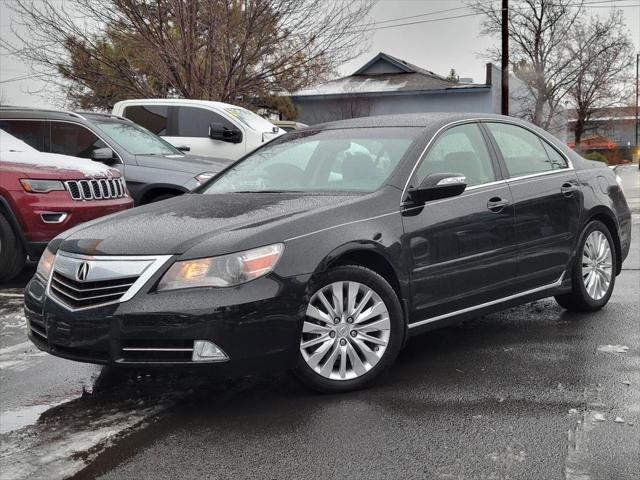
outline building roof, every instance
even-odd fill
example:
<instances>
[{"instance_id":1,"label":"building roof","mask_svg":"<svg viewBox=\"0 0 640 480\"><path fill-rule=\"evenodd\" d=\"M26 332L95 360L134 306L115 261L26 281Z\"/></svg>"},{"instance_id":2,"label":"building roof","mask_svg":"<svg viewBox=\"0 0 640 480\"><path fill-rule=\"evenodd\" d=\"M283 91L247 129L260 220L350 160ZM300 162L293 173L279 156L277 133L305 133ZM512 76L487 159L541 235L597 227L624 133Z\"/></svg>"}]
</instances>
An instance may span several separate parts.
<instances>
[{"instance_id":1,"label":"building roof","mask_svg":"<svg viewBox=\"0 0 640 480\"><path fill-rule=\"evenodd\" d=\"M357 70L351 75L333 80L311 87L305 88L293 93L291 97L334 96L384 94L399 94L413 92L438 92L475 89L483 90L489 87L484 84L480 84L453 82L435 73L417 66L405 61L381 52Z\"/></svg>"}]
</instances>

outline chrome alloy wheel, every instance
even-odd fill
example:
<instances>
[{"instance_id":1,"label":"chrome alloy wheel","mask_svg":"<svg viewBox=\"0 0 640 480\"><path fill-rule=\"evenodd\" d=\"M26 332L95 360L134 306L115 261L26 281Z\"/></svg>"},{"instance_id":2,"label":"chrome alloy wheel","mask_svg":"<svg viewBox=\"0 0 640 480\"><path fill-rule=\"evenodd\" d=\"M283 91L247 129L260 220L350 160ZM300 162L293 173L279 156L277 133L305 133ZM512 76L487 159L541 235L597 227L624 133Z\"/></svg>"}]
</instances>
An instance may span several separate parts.
<instances>
[{"instance_id":1,"label":"chrome alloy wheel","mask_svg":"<svg viewBox=\"0 0 640 480\"><path fill-rule=\"evenodd\" d=\"M321 376L333 380L350 380L361 376L368 372L379 362L388 346L390 335L390 320L388 308L378 294L366 285L351 281L343 281L330 284L318 290L312 297L307 308L300 345L300 351L308 366Z\"/></svg>"},{"instance_id":2,"label":"chrome alloy wheel","mask_svg":"<svg viewBox=\"0 0 640 480\"><path fill-rule=\"evenodd\" d=\"M610 245L606 236L598 230L594 230L589 235L584 245L582 261L582 275L585 288L589 296L595 300L599 300L605 296L609 288L611 282L612 268L612 254Z\"/></svg>"}]
</instances>

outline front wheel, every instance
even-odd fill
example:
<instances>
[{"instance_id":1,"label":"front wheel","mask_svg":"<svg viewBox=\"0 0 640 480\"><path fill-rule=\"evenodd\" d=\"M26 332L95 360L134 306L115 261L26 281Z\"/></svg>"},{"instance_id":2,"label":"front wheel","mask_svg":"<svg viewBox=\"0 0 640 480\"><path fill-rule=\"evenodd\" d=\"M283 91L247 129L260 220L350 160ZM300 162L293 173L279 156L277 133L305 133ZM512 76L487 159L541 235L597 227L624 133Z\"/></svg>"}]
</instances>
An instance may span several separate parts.
<instances>
[{"instance_id":1,"label":"front wheel","mask_svg":"<svg viewBox=\"0 0 640 480\"><path fill-rule=\"evenodd\" d=\"M330 270L316 288L307 306L300 339L299 355L296 373L301 380L315 390L326 392L340 392L361 388L371 382L393 363L401 348L405 331L401 306L397 295L387 281L375 272L361 266L344 266Z\"/></svg>"},{"instance_id":2,"label":"front wheel","mask_svg":"<svg viewBox=\"0 0 640 480\"><path fill-rule=\"evenodd\" d=\"M570 311L589 312L601 309L608 301L612 293L615 283L616 252L610 232L604 224L598 221L593 221L588 224L583 233L572 269L572 292L554 297L560 306Z\"/></svg>"}]
</instances>

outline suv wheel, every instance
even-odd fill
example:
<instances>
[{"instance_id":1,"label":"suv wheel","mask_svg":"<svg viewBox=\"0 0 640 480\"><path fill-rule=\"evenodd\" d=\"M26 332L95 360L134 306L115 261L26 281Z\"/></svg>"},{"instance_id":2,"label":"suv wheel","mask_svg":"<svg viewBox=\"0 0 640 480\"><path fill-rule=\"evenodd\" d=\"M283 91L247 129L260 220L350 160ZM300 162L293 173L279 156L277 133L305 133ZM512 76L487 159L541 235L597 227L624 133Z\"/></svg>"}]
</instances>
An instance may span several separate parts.
<instances>
[{"instance_id":1,"label":"suv wheel","mask_svg":"<svg viewBox=\"0 0 640 480\"><path fill-rule=\"evenodd\" d=\"M404 323L401 306L396 294L387 281L375 272L360 266L344 266L330 270L314 292L307 306L306 315L301 332L298 363L296 373L301 380L313 389L326 392L338 392L361 388L372 381L391 365L400 351L404 335Z\"/></svg>"},{"instance_id":2,"label":"suv wheel","mask_svg":"<svg viewBox=\"0 0 640 480\"><path fill-rule=\"evenodd\" d=\"M559 305L568 310L586 312L595 311L603 307L608 301L612 293L615 283L616 252L610 232L604 224L598 221L593 221L588 224L583 233L572 269L572 292L554 297Z\"/></svg>"},{"instance_id":3,"label":"suv wheel","mask_svg":"<svg viewBox=\"0 0 640 480\"><path fill-rule=\"evenodd\" d=\"M20 273L26 261L26 256L24 248L20 241L15 234L11 226L5 216L0 213L0 282L5 282L10 280Z\"/></svg>"}]
</instances>

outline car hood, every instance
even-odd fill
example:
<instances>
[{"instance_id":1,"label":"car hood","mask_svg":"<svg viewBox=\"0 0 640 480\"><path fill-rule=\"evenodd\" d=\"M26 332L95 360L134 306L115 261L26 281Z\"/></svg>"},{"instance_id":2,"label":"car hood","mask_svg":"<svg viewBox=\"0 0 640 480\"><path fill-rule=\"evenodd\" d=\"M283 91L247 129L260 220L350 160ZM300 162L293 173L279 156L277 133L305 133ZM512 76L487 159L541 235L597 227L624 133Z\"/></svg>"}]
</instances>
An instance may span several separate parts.
<instances>
[{"instance_id":1,"label":"car hood","mask_svg":"<svg viewBox=\"0 0 640 480\"><path fill-rule=\"evenodd\" d=\"M99 177L116 177L121 175L118 170L92 160L51 153L24 151L2 151L0 155L0 164L3 170L12 170L30 178L62 179L66 180Z\"/></svg>"},{"instance_id":2,"label":"car hood","mask_svg":"<svg viewBox=\"0 0 640 480\"><path fill-rule=\"evenodd\" d=\"M194 176L204 172L217 173L230 164L233 161L228 159L205 157L192 155L137 155L136 158L138 165L146 167L177 171L194 174Z\"/></svg>"},{"instance_id":3,"label":"car hood","mask_svg":"<svg viewBox=\"0 0 640 480\"><path fill-rule=\"evenodd\" d=\"M264 193L222 195L189 194L136 208L87 223L65 232L63 241L59 248L69 252L96 255L152 255L185 254L185 259L217 255L284 241L297 236L353 220L359 208L350 208L354 202L365 202L370 195L323 195ZM376 202L367 202L367 213L375 216Z\"/></svg>"}]
</instances>

